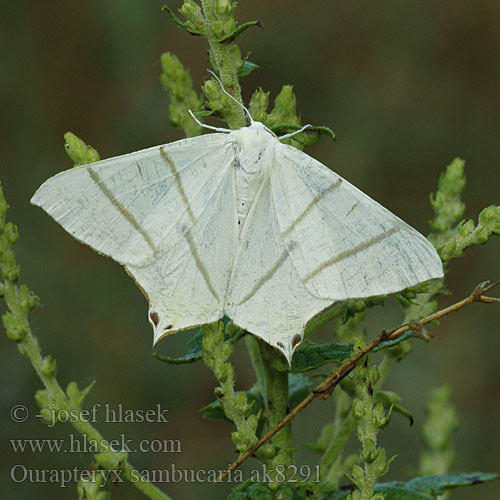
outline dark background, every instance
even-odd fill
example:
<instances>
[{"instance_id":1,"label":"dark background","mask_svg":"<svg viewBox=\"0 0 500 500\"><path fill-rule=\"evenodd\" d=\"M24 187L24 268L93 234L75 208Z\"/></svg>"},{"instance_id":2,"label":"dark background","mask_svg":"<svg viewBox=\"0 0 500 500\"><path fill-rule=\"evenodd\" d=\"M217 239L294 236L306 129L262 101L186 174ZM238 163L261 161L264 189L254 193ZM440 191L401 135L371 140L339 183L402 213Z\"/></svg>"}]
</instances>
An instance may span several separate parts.
<instances>
[{"instance_id":1,"label":"dark background","mask_svg":"<svg viewBox=\"0 0 500 500\"><path fill-rule=\"evenodd\" d=\"M98 380L86 402L136 409L155 408L156 403L169 410L169 424L96 424L109 439L124 433L131 439L180 439L182 454L136 453L129 458L138 468L221 469L235 458L228 423L203 419L197 409L213 400L214 378L201 362L186 366L163 365L151 356L152 333L146 317L147 304L140 292L121 267L74 240L38 208L29 205L29 199L43 180L72 165L63 150L63 133L69 129L97 148L104 158L175 140L182 134L170 126L167 114L168 100L159 83L161 52L172 51L190 68L197 87L207 76L207 42L181 32L160 9L161 1L107 0L81 2L54 0L50 2L2 2L1 114L1 180L10 206L9 219L18 224L21 237L16 251L23 279L42 299L30 321L44 351L56 357L62 385L76 379L81 387ZM481 208L499 202L499 101L500 9L497 1L372 1L295 2L241 1L237 12L240 22L260 18L265 28L248 31L238 39L243 55L248 52L261 69L241 81L246 102L260 84L274 96L284 83L293 84L303 123L326 124L338 133L336 145L327 139L306 150L425 234L431 213L427 195L436 188L439 174L456 155L467 159L466 217L476 218ZM397 391L417 420L413 428L397 414L379 438L389 456L398 455L385 480L405 479L415 471L421 446L420 429L429 390L439 385L450 384L462 424L455 435L457 457L454 471L497 471L500 460L500 364L499 307L473 305L431 327L436 336L429 344L415 341L413 353L395 368L385 388ZM10 470L16 463L32 469L88 468L90 456L76 454L13 453L9 438L65 438L72 430L66 423L49 430L34 417L38 410L32 395L41 385L30 365L2 334L0 356L2 427L6 434L0 443L3 491L11 498L76 499L73 484L64 489L49 483L11 482ZM500 237L451 263L447 281L453 296L440 299L443 306L468 294L479 281L499 279ZM315 464L315 456L301 445L316 439L318 428L332 417L332 402L315 402L297 419L294 430L299 463ZM192 483L162 484L163 489L174 498L222 498L230 488ZM400 310L390 305L373 313L368 335L400 321ZM452 499L498 499L499 483L453 492ZM255 381L242 342L234 357L240 389ZM168 355L181 354L188 338L180 334L164 340L158 350ZM27 405L31 417L24 423L12 423L8 412L16 404ZM111 489L114 499L141 498L140 493L127 484ZM246 471L256 465L248 461Z\"/></svg>"}]
</instances>

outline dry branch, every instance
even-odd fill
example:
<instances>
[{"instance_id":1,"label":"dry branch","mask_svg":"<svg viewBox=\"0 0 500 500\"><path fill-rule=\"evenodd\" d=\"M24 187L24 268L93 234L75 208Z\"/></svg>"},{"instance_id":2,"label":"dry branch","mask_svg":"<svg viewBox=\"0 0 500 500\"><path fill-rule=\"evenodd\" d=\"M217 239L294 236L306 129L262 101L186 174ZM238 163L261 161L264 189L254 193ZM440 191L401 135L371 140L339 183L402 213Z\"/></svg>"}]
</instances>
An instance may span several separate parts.
<instances>
[{"instance_id":1,"label":"dry branch","mask_svg":"<svg viewBox=\"0 0 500 500\"><path fill-rule=\"evenodd\" d=\"M252 455L281 429L290 422L315 399L328 399L339 382L351 372L362 357L371 351L381 343L388 340L396 340L408 331L418 329L418 326L431 322L451 313L459 310L465 306L474 302L489 303L500 303L500 298L483 295L499 285L500 280L489 285L485 282L479 284L469 296L418 321L412 321L387 331L383 330L371 343L352 355L349 359L333 372L320 384L278 424L248 449L246 453L233 463L225 472L220 475L215 483L220 482Z\"/></svg>"}]
</instances>

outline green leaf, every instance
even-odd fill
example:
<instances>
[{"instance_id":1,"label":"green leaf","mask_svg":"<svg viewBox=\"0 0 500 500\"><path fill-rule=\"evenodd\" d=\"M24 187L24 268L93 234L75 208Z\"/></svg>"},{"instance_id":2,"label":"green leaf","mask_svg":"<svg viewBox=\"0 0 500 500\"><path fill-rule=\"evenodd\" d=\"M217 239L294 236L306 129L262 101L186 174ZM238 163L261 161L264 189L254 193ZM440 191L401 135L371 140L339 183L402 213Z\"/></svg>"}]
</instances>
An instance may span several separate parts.
<instances>
[{"instance_id":1,"label":"green leaf","mask_svg":"<svg viewBox=\"0 0 500 500\"><path fill-rule=\"evenodd\" d=\"M291 372L295 373L309 371L331 362L341 362L349 358L352 353L353 345L352 343L328 343L326 344L320 344L305 346L297 350L293 356L292 363Z\"/></svg>"},{"instance_id":2,"label":"green leaf","mask_svg":"<svg viewBox=\"0 0 500 500\"><path fill-rule=\"evenodd\" d=\"M267 484L254 482L250 479L233 489L229 495L227 500L273 500L273 495Z\"/></svg>"},{"instance_id":3,"label":"green leaf","mask_svg":"<svg viewBox=\"0 0 500 500\"><path fill-rule=\"evenodd\" d=\"M448 489L465 486L470 486L497 479L500 477L495 473L479 473L462 473L438 475L433 475L415 478L406 482L401 482L395 481L376 485L374 492L384 494L386 500L434 500ZM350 486L326 497L325 500L346 500L350 493Z\"/></svg>"},{"instance_id":4,"label":"green leaf","mask_svg":"<svg viewBox=\"0 0 500 500\"><path fill-rule=\"evenodd\" d=\"M315 384L308 378L303 376L304 375L290 373L288 376L289 392L289 406L292 408L296 407L312 390Z\"/></svg>"},{"instance_id":5,"label":"green leaf","mask_svg":"<svg viewBox=\"0 0 500 500\"><path fill-rule=\"evenodd\" d=\"M189 22L184 22L178 18L175 14L167 5L163 5L161 10L168 13L176 25L190 34L196 36L200 36L204 33L202 27L196 26Z\"/></svg>"},{"instance_id":6,"label":"green leaf","mask_svg":"<svg viewBox=\"0 0 500 500\"><path fill-rule=\"evenodd\" d=\"M301 375L290 373L288 377L289 383L289 401L290 407L295 407L310 393L314 386L313 382ZM256 415L264 409L264 402L258 388L255 386L246 391L247 400L251 405L251 409L244 415L247 417L252 414ZM210 418L221 419L230 422L231 420L227 418L220 404L219 400L217 400L203 407L199 410L205 418Z\"/></svg>"},{"instance_id":7,"label":"green leaf","mask_svg":"<svg viewBox=\"0 0 500 500\"><path fill-rule=\"evenodd\" d=\"M393 346L398 344L403 341L413 337L420 338L415 333L411 331L407 331L397 339L385 341L380 343L378 346L373 349L373 353L387 348L393 347Z\"/></svg>"},{"instance_id":8,"label":"green leaf","mask_svg":"<svg viewBox=\"0 0 500 500\"><path fill-rule=\"evenodd\" d=\"M211 418L224 420L228 422L232 422L225 414L224 410L220 404L219 399L203 407L199 410L205 418ZM247 399L251 406L250 411L246 412L245 416L247 417L252 414L256 414L264 408L263 402L259 395L254 392L250 389L249 391L246 391Z\"/></svg>"},{"instance_id":9,"label":"green leaf","mask_svg":"<svg viewBox=\"0 0 500 500\"><path fill-rule=\"evenodd\" d=\"M165 357L153 352L153 356L160 361L172 364L178 364L191 363L201 359L202 355L202 348L203 328L199 327L199 328L194 329L194 334L189 342L187 351L185 355L180 357L174 358Z\"/></svg>"},{"instance_id":10,"label":"green leaf","mask_svg":"<svg viewBox=\"0 0 500 500\"><path fill-rule=\"evenodd\" d=\"M259 65L256 64L251 62L252 61L245 60L242 65L238 73L238 76L243 77L243 76L247 76L254 70L259 68Z\"/></svg>"},{"instance_id":11,"label":"green leaf","mask_svg":"<svg viewBox=\"0 0 500 500\"><path fill-rule=\"evenodd\" d=\"M306 482L300 480L296 477L294 482L286 483L282 483L277 490L271 491L267 484L250 479L233 489L227 500L300 500L309 499L313 500L325 497L316 496L312 486Z\"/></svg>"},{"instance_id":12,"label":"green leaf","mask_svg":"<svg viewBox=\"0 0 500 500\"><path fill-rule=\"evenodd\" d=\"M184 331L184 335L189 332L194 332L192 337L189 342L187 351L185 355L175 358L165 357L153 352L153 356L160 361L171 364L183 364L195 362L202 358L203 327L198 327ZM234 325L226 316L223 319L225 334L225 340L229 340L233 343L237 342L245 333L245 331L238 328L229 328L230 325Z\"/></svg>"},{"instance_id":13,"label":"green leaf","mask_svg":"<svg viewBox=\"0 0 500 500\"><path fill-rule=\"evenodd\" d=\"M471 472L473 473L455 473L439 475L432 475L414 478L406 483L409 487L417 490L426 491L432 494L437 495L443 494L447 489L466 486L471 486L492 480L499 479L499 474L493 473Z\"/></svg>"},{"instance_id":14,"label":"green leaf","mask_svg":"<svg viewBox=\"0 0 500 500\"><path fill-rule=\"evenodd\" d=\"M296 135L292 138L306 146L316 144L320 139L322 134L331 137L335 142L336 136L331 128L324 126L311 126L299 134ZM292 133L302 128L300 125L288 124L278 124L273 126L271 130L277 135L282 135Z\"/></svg>"},{"instance_id":15,"label":"green leaf","mask_svg":"<svg viewBox=\"0 0 500 500\"><path fill-rule=\"evenodd\" d=\"M74 381L70 382L67 387L66 392L68 397L73 404L75 408L80 408L83 401L95 384L96 382L95 380L89 384L86 388L80 391L76 382Z\"/></svg>"},{"instance_id":16,"label":"green leaf","mask_svg":"<svg viewBox=\"0 0 500 500\"><path fill-rule=\"evenodd\" d=\"M295 353L292 360L292 366L290 371L293 373L298 373L312 370L328 363L335 362L339 363L344 361L352 355L353 343L327 343L323 344L310 345L299 348ZM417 337L410 330L397 339L389 341L383 342L373 349L374 352L391 347L412 337Z\"/></svg>"},{"instance_id":17,"label":"green leaf","mask_svg":"<svg viewBox=\"0 0 500 500\"><path fill-rule=\"evenodd\" d=\"M242 32L251 27L256 26L262 28L264 27L261 21L250 21L241 25L233 31L217 41L219 43L228 44L235 40Z\"/></svg>"}]
</instances>

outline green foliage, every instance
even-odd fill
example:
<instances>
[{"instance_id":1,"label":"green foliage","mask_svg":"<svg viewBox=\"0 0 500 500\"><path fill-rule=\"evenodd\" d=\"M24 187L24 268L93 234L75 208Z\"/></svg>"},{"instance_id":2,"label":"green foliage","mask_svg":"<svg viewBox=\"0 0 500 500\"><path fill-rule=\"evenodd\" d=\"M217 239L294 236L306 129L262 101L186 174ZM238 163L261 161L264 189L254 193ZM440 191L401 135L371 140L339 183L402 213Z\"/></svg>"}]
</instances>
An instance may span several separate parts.
<instances>
[{"instance_id":1,"label":"green foliage","mask_svg":"<svg viewBox=\"0 0 500 500\"><path fill-rule=\"evenodd\" d=\"M437 193L430 195L430 201L435 213L434 219L430 221L430 225L434 232L440 236L441 240L447 239L449 233L461 218L465 210L465 205L461 199L461 194L465 187L466 181L464 173L465 161L456 157L439 178Z\"/></svg>"},{"instance_id":2,"label":"green foliage","mask_svg":"<svg viewBox=\"0 0 500 500\"><path fill-rule=\"evenodd\" d=\"M482 210L479 215L479 220L476 226L472 220L462 221L456 226L454 232L442 246L438 247L438 251L443 261L446 262L452 259L463 255L465 249L474 245L478 245L486 243L493 234L500 235L500 206L494 206L492 205Z\"/></svg>"},{"instance_id":3,"label":"green foliage","mask_svg":"<svg viewBox=\"0 0 500 500\"><path fill-rule=\"evenodd\" d=\"M251 405L245 392L235 392L234 387L236 374L230 359L234 348L232 343L225 339L223 321L203 326L204 334L202 342L203 358L205 363L213 373L220 385L213 390L227 418L235 424L237 430L232 433L232 439L241 455L257 440L256 434L259 416L249 413Z\"/></svg>"},{"instance_id":4,"label":"green foliage","mask_svg":"<svg viewBox=\"0 0 500 500\"><path fill-rule=\"evenodd\" d=\"M295 373L309 371L317 368L327 363L336 362L341 362L347 359L351 356L353 347L351 343L329 343L325 344L307 345L298 349L294 355L292 362L291 371Z\"/></svg>"},{"instance_id":5,"label":"green foliage","mask_svg":"<svg viewBox=\"0 0 500 500\"><path fill-rule=\"evenodd\" d=\"M200 7L195 1L187 0L183 4L179 11L186 20L184 22L176 16L174 12L166 4L161 9L167 12L175 23L176 24L190 34L199 36L203 35L205 28L205 21Z\"/></svg>"},{"instance_id":6,"label":"green foliage","mask_svg":"<svg viewBox=\"0 0 500 500\"><path fill-rule=\"evenodd\" d=\"M73 162L75 167L80 165L84 165L95 162L100 160L100 157L97 151L91 146L87 144L73 133L68 131L64 135L65 142L64 146L67 154Z\"/></svg>"},{"instance_id":7,"label":"green foliage","mask_svg":"<svg viewBox=\"0 0 500 500\"><path fill-rule=\"evenodd\" d=\"M375 490L376 494L382 495L387 500L433 500L437 498L448 490L453 488L476 485L488 481L496 480L499 478L498 474L486 473L458 473L456 474L434 475L415 478L406 482L397 482L383 483L376 486ZM350 494L341 491L325 497L325 500L347 500Z\"/></svg>"},{"instance_id":8,"label":"green foliage","mask_svg":"<svg viewBox=\"0 0 500 500\"><path fill-rule=\"evenodd\" d=\"M249 480L244 483L240 485L233 489L228 498L228 500L246 500L250 499L255 500L273 500L274 496L268 488L266 483L259 483Z\"/></svg>"},{"instance_id":9,"label":"green foliage","mask_svg":"<svg viewBox=\"0 0 500 500\"><path fill-rule=\"evenodd\" d=\"M170 97L169 114L170 122L176 127L182 128L188 137L196 136L202 133L201 127L188 115L188 110L195 112L201 109L203 102L193 89L192 79L189 70L185 69L177 57L168 52L161 55L162 73L160 77L160 81L164 89L168 92Z\"/></svg>"},{"instance_id":10,"label":"green foliage","mask_svg":"<svg viewBox=\"0 0 500 500\"><path fill-rule=\"evenodd\" d=\"M337 490L340 482L347 474L359 461L359 457L356 453L343 458L343 451L356 427L356 422L353 415L352 408L352 399L353 391L351 386L344 391L345 384L341 388L337 388L333 395L335 402L335 413L331 422L324 427L316 445L316 450L322 452L320 463L320 478L324 484L330 486L333 491Z\"/></svg>"},{"instance_id":11,"label":"green foliage","mask_svg":"<svg viewBox=\"0 0 500 500\"><path fill-rule=\"evenodd\" d=\"M79 499L92 500L111 500L111 493L105 489L105 476L99 468L92 468L89 472L87 476L81 478L77 486L77 492L79 496Z\"/></svg>"},{"instance_id":12,"label":"green foliage","mask_svg":"<svg viewBox=\"0 0 500 500\"><path fill-rule=\"evenodd\" d=\"M377 366L368 364L368 358L365 358L365 362L358 365L354 371L353 384L355 395L352 407L352 412L357 424L357 435L361 444L360 459L364 462L364 466L354 465L350 477L352 481L357 487L347 499L352 500L383 500L383 495L374 492L377 479L387 473L390 462L396 457L387 460L385 450L377 445L377 435L389 422L392 409L392 405L387 414L382 403L376 400L373 389L378 383L380 376ZM355 341L354 349L360 349L364 348L364 343L359 336Z\"/></svg>"},{"instance_id":13,"label":"green foliage","mask_svg":"<svg viewBox=\"0 0 500 500\"><path fill-rule=\"evenodd\" d=\"M196 329L194 334L191 338L189 342L186 354L182 356L174 358L162 356L157 354L158 353L153 352L153 356L160 361L172 364L180 364L191 363L200 360L202 357L202 348L203 330L201 327Z\"/></svg>"},{"instance_id":14,"label":"green foliage","mask_svg":"<svg viewBox=\"0 0 500 500\"><path fill-rule=\"evenodd\" d=\"M423 426L422 433L427 449L421 454L419 471L421 475L428 475L434 473L443 474L448 472L454 459L454 452L453 447L452 434L457 428L459 423L455 408L450 404L450 397L451 393L450 388L446 386L442 386L433 390L430 394L427 411L428 414Z\"/></svg>"},{"instance_id":15,"label":"green foliage","mask_svg":"<svg viewBox=\"0 0 500 500\"><path fill-rule=\"evenodd\" d=\"M265 92L262 88L258 88L253 94L250 101L249 107L249 111L253 118L257 121L264 123L267 121L267 111L269 104L269 92Z\"/></svg>"},{"instance_id":16,"label":"green foliage","mask_svg":"<svg viewBox=\"0 0 500 500\"><path fill-rule=\"evenodd\" d=\"M290 373L288 374L289 392L289 407L294 407L304 399L312 389L313 385L312 381L302 375ZM251 414L259 416L265 409L266 402L259 385L255 384L252 388L245 392L247 400L249 403L245 416L247 417ZM223 411L219 398L217 400L201 408L200 411L204 417L209 418L221 419L229 422L230 420ZM258 424L264 423L264 419L260 419ZM236 395L238 398L238 391Z\"/></svg>"},{"instance_id":17,"label":"green foliage","mask_svg":"<svg viewBox=\"0 0 500 500\"><path fill-rule=\"evenodd\" d=\"M428 237L436 247L443 261L447 262L452 259L463 255L465 248L486 243L493 234L500 235L500 206L490 206L481 211L477 225L471 220L461 220L465 210L465 205L461 199L461 195L466 183L464 172L465 162L457 157L446 169L439 179L438 190L429 197L436 216L429 222L434 232Z\"/></svg>"},{"instance_id":18,"label":"green foliage","mask_svg":"<svg viewBox=\"0 0 500 500\"><path fill-rule=\"evenodd\" d=\"M375 488L375 494L373 498L389 500L434 500L447 491L459 487L470 486L498 479L498 475L489 473L456 473L458 474L431 475L424 477L419 477L405 482L399 481L378 484ZM234 489L227 500L266 500L285 499L300 500L305 498L313 500L348 500L350 494L348 486L334 492L320 491L315 491L307 484L298 484L280 493L282 496L275 496L267 489L265 484L249 480Z\"/></svg>"},{"instance_id":19,"label":"green foliage","mask_svg":"<svg viewBox=\"0 0 500 500\"><path fill-rule=\"evenodd\" d=\"M252 61L245 60L242 65L239 71L238 76L243 77L243 76L247 76L250 74L255 70L259 68L260 67L256 64L251 62Z\"/></svg>"},{"instance_id":20,"label":"green foliage","mask_svg":"<svg viewBox=\"0 0 500 500\"><path fill-rule=\"evenodd\" d=\"M168 496L150 483L131 480L139 474L128 461L126 454L112 451L111 446L81 413L81 407L84 399L92 387L93 383L83 390L79 390L76 382L69 382L66 392L62 389L56 377L56 361L50 355L43 357L37 338L32 334L28 317L37 304L38 298L31 293L27 285L18 285L20 267L15 261L14 246L18 239L17 228L11 223L6 221L7 205L0 185L0 268L2 278L0 282L3 297L8 310L2 317L7 337L17 343L18 351L29 360L45 388L36 392L35 399L41 410L42 420L52 426L58 422L58 416L64 414L66 418L71 415L70 423L79 432L95 443L100 452L94 455L94 459L106 470L122 470L124 478L153 500L171 500ZM65 137L67 141L66 149L75 163L98 157L97 153L69 132ZM109 498L103 490L100 496L93 485L80 483L79 491L88 492L88 497L97 500L105 500Z\"/></svg>"}]
</instances>

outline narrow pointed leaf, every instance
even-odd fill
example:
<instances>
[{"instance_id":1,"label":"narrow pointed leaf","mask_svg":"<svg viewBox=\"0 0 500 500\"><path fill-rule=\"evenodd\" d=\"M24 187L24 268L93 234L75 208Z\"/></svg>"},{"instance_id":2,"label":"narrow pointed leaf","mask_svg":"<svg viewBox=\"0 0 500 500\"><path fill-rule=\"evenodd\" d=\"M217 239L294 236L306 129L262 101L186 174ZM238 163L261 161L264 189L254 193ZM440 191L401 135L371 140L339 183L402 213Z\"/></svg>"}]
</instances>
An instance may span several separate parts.
<instances>
[{"instance_id":1,"label":"narrow pointed leaf","mask_svg":"<svg viewBox=\"0 0 500 500\"><path fill-rule=\"evenodd\" d=\"M160 361L172 364L176 364L191 363L201 359L202 355L202 348L203 328L196 328L193 336L189 342L187 351L185 355L180 357L174 358L167 357L156 354L158 353L153 352L153 356Z\"/></svg>"},{"instance_id":2,"label":"narrow pointed leaf","mask_svg":"<svg viewBox=\"0 0 500 500\"><path fill-rule=\"evenodd\" d=\"M321 136L322 135L326 135L332 138L332 140L336 140L336 136L332 129L325 126L311 126L299 134L296 135L292 138L304 145L312 145L318 142ZM280 124L272 126L272 131L279 136L285 134L292 133L303 127L299 125L285 124Z\"/></svg>"},{"instance_id":3,"label":"narrow pointed leaf","mask_svg":"<svg viewBox=\"0 0 500 500\"><path fill-rule=\"evenodd\" d=\"M303 375L290 373L288 377L289 391L289 406L292 408L296 407L312 390L315 385L312 381Z\"/></svg>"},{"instance_id":4,"label":"narrow pointed leaf","mask_svg":"<svg viewBox=\"0 0 500 500\"><path fill-rule=\"evenodd\" d=\"M341 362L349 358L352 353L353 345L352 343L329 343L325 344L321 344L305 346L297 350L293 356L291 372L295 373L309 371L331 362Z\"/></svg>"},{"instance_id":5,"label":"narrow pointed leaf","mask_svg":"<svg viewBox=\"0 0 500 500\"><path fill-rule=\"evenodd\" d=\"M205 418L210 418L219 419L231 422L231 420L226 416L224 411L220 404L219 400L216 400L203 407L199 410ZM244 415L247 417L252 414L256 414L264 408L263 402L259 396L250 390L246 392L248 402L251 403L251 409Z\"/></svg>"},{"instance_id":6,"label":"narrow pointed leaf","mask_svg":"<svg viewBox=\"0 0 500 500\"><path fill-rule=\"evenodd\" d=\"M473 486L488 481L499 479L498 473L484 473L478 472L476 473L461 473L437 475L433 475L418 477L406 482L400 482L396 481L392 482L377 484L375 488L374 492L384 494L386 500L435 500L441 495L449 489L466 486ZM351 492L351 487L349 486L327 496L324 500L346 500ZM472 498L480 498L476 492Z\"/></svg>"},{"instance_id":7,"label":"narrow pointed leaf","mask_svg":"<svg viewBox=\"0 0 500 500\"><path fill-rule=\"evenodd\" d=\"M239 71L238 75L241 77L249 75L254 70L259 68L259 65L256 64L251 62L252 61L245 60L242 65Z\"/></svg>"},{"instance_id":8,"label":"narrow pointed leaf","mask_svg":"<svg viewBox=\"0 0 500 500\"><path fill-rule=\"evenodd\" d=\"M179 19L173 11L167 5L163 5L161 9L163 11L167 12L170 16L174 23L187 32L192 35L197 36L201 36L202 34L201 32L191 29L188 24Z\"/></svg>"},{"instance_id":9,"label":"narrow pointed leaf","mask_svg":"<svg viewBox=\"0 0 500 500\"><path fill-rule=\"evenodd\" d=\"M408 331L398 338L393 340L389 340L384 342L381 342L378 346L373 349L373 353L393 346L403 341L413 337L420 338L414 332L410 331Z\"/></svg>"},{"instance_id":10,"label":"narrow pointed leaf","mask_svg":"<svg viewBox=\"0 0 500 500\"><path fill-rule=\"evenodd\" d=\"M232 32L224 37L218 40L217 39L218 43L223 43L225 44L230 43L236 39L242 32L249 28L253 26L257 26L263 29L263 25L261 21L251 21L241 25Z\"/></svg>"}]
</instances>

